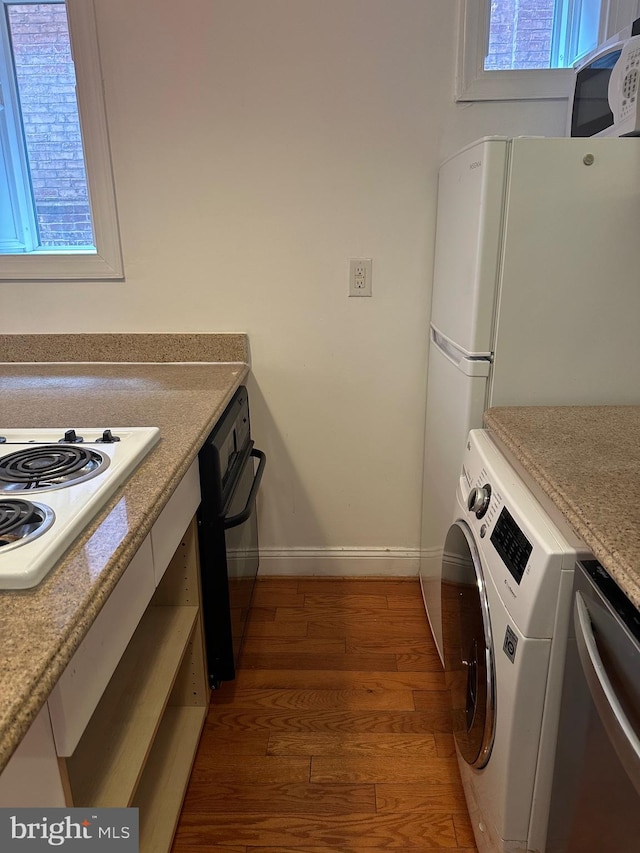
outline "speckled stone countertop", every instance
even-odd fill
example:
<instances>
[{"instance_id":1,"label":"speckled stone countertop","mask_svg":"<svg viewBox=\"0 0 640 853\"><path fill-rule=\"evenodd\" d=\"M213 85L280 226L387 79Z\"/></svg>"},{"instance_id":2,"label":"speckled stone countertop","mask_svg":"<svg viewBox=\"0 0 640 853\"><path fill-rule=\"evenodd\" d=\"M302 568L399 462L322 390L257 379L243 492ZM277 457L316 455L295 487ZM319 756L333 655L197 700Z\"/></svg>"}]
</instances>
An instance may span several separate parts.
<instances>
[{"instance_id":1,"label":"speckled stone countertop","mask_svg":"<svg viewBox=\"0 0 640 853\"><path fill-rule=\"evenodd\" d=\"M0 362L194 362L250 362L248 337L243 334L75 334L63 335L43 334L39 335L26 334L22 335L0 335Z\"/></svg>"},{"instance_id":2,"label":"speckled stone countertop","mask_svg":"<svg viewBox=\"0 0 640 853\"><path fill-rule=\"evenodd\" d=\"M635 606L640 608L640 406L591 406L587 407L502 407L490 409L485 413L485 424L553 503L614 579Z\"/></svg>"},{"instance_id":3,"label":"speckled stone countertop","mask_svg":"<svg viewBox=\"0 0 640 853\"><path fill-rule=\"evenodd\" d=\"M52 351L42 346L34 348L42 363L0 363L0 428L22 428L92 426L158 426L161 439L36 589L23 591L0 591L0 770L19 743L102 606L195 457L234 392L249 374L249 364L231 359L220 363L62 363L49 361L65 343L59 336ZM177 336L156 336L155 349L148 346L146 361L162 353L196 358L202 350ZM230 348L211 346L218 356L248 354L245 336L232 336L237 339ZM14 336L0 336L0 352L6 355L7 340ZM132 346L118 351L130 357L141 352Z\"/></svg>"}]
</instances>

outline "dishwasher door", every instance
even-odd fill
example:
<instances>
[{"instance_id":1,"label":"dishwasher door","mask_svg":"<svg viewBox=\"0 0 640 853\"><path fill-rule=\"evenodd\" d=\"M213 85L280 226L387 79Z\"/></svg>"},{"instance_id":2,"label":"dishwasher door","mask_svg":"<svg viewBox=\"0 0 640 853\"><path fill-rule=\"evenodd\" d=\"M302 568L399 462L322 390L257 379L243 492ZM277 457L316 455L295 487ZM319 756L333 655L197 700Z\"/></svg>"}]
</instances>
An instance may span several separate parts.
<instances>
[{"instance_id":1,"label":"dishwasher door","mask_svg":"<svg viewBox=\"0 0 640 853\"><path fill-rule=\"evenodd\" d=\"M640 842L640 618L637 611L602 567L595 560L577 564L574 585L573 630L569 640L559 728L546 853L638 853Z\"/></svg>"}]
</instances>

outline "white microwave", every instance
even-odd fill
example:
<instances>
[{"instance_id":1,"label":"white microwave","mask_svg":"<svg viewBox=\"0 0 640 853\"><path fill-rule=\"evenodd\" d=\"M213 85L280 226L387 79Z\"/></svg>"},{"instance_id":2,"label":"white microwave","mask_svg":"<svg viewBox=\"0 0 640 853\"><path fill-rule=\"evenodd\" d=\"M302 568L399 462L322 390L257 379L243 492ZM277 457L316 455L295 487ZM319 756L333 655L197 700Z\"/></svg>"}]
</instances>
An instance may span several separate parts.
<instances>
[{"instance_id":1,"label":"white microwave","mask_svg":"<svg viewBox=\"0 0 640 853\"><path fill-rule=\"evenodd\" d=\"M640 83L640 34L626 37L621 33L611 39L584 58L575 69L573 94L569 99L567 135L574 137L609 136L629 136L640 135L640 113L638 102Z\"/></svg>"}]
</instances>

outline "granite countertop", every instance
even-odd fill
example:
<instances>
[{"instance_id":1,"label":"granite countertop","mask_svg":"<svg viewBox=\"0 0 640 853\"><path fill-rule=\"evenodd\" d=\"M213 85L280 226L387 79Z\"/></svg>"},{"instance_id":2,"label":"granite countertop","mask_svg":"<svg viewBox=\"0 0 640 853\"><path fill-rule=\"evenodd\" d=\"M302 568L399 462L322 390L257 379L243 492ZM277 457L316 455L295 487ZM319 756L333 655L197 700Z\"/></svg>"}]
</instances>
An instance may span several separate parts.
<instances>
[{"instance_id":1,"label":"granite countertop","mask_svg":"<svg viewBox=\"0 0 640 853\"><path fill-rule=\"evenodd\" d=\"M21 740L101 608L195 457L237 387L243 382L249 373L247 341L243 335L73 336L4 336L0 336L0 368L1 428L124 426L157 426L161 438L122 487L112 497L37 588L23 591L0 591L0 771ZM39 362L20 363L12 357L17 351L23 359L35 352ZM92 355L101 358L112 354L112 362L90 363ZM168 363L176 359L191 363ZM70 362L69 353L79 360Z\"/></svg>"},{"instance_id":2,"label":"granite countertop","mask_svg":"<svg viewBox=\"0 0 640 853\"><path fill-rule=\"evenodd\" d=\"M556 507L637 608L640 608L640 406L590 406L586 407L496 407L485 412L485 425Z\"/></svg>"}]
</instances>

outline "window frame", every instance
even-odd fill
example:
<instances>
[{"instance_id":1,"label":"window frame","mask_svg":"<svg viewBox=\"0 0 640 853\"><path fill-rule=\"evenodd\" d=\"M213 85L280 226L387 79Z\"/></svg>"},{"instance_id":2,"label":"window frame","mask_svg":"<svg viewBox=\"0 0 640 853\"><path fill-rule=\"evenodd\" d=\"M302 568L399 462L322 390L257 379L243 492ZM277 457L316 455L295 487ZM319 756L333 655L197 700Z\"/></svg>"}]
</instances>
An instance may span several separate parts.
<instances>
[{"instance_id":1,"label":"window frame","mask_svg":"<svg viewBox=\"0 0 640 853\"><path fill-rule=\"evenodd\" d=\"M573 81L573 69L534 69L484 71L484 62L488 35L490 0L459 0L459 32L455 92L455 101L555 99L567 98L571 92ZM619 31L640 15L640 2L636 0L602 0L603 6L599 42L601 43Z\"/></svg>"},{"instance_id":2,"label":"window frame","mask_svg":"<svg viewBox=\"0 0 640 853\"><path fill-rule=\"evenodd\" d=\"M95 246L95 251L70 247L45 247L13 254L0 254L0 281L12 280L123 280L124 273L104 95L94 0L66 0L70 40L76 73L76 91ZM23 158L14 151L14 156L20 156L13 168L26 168ZM4 4L13 0L0 0Z\"/></svg>"}]
</instances>

